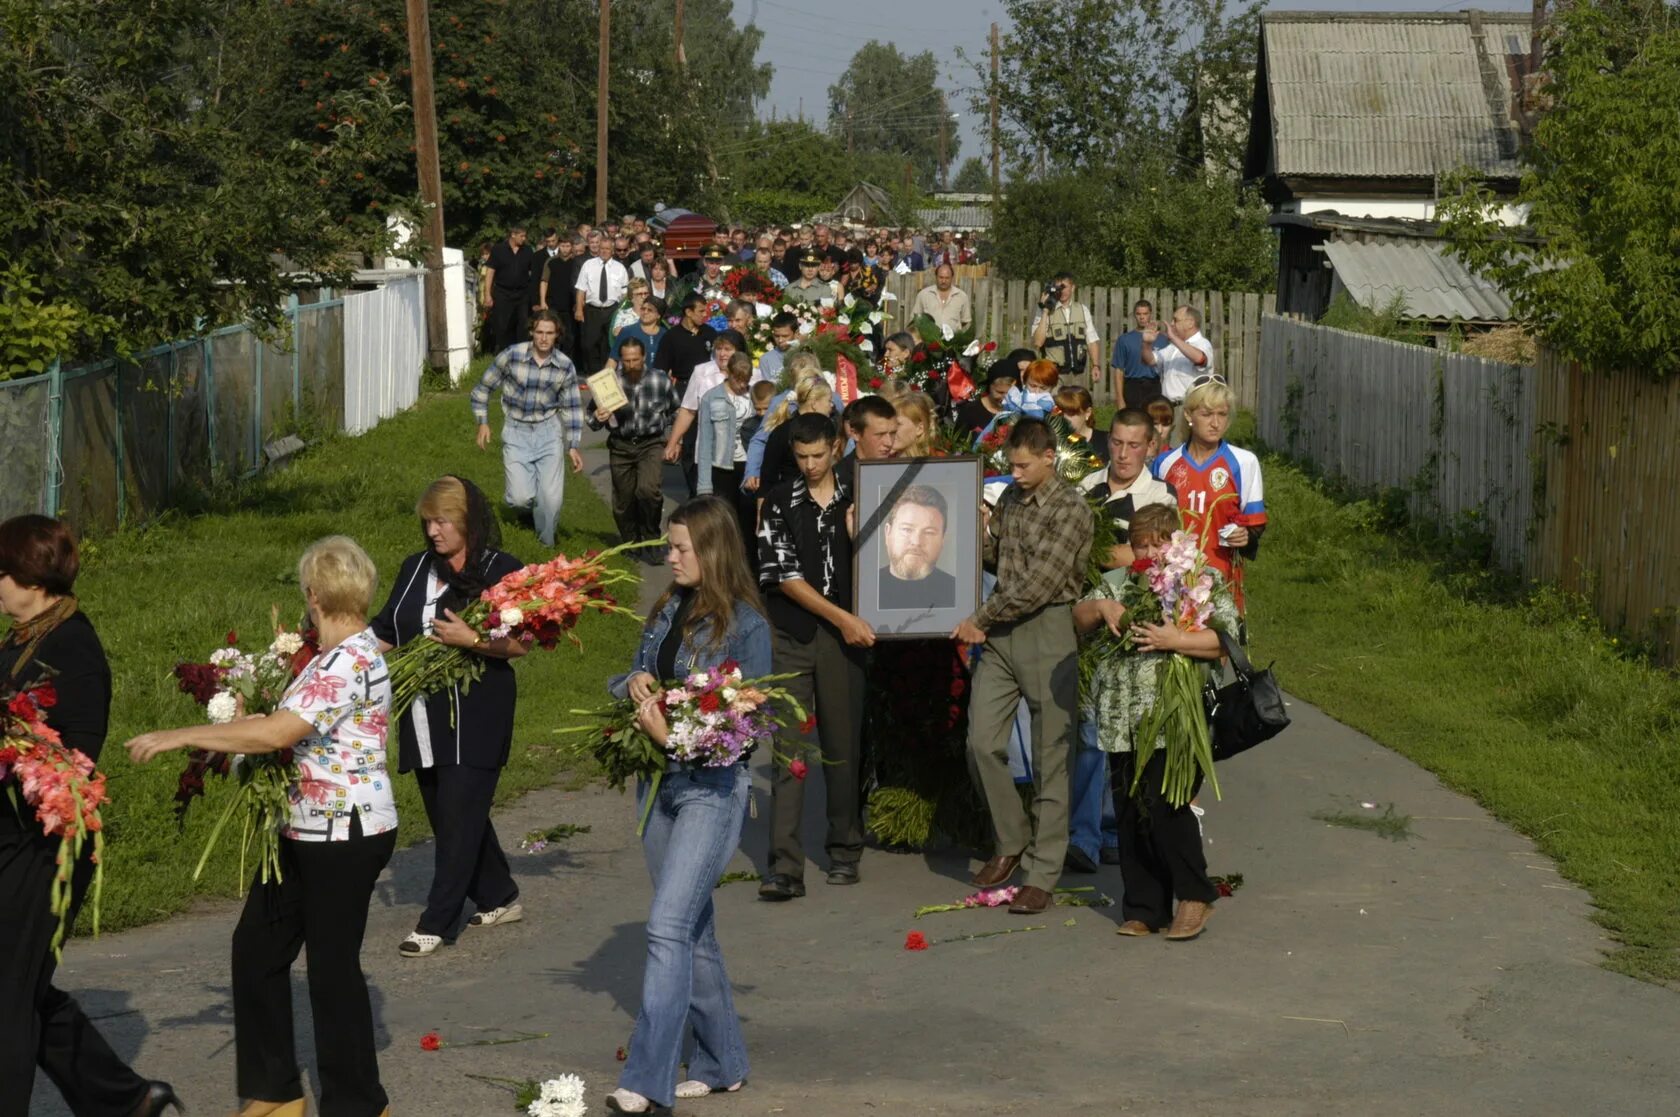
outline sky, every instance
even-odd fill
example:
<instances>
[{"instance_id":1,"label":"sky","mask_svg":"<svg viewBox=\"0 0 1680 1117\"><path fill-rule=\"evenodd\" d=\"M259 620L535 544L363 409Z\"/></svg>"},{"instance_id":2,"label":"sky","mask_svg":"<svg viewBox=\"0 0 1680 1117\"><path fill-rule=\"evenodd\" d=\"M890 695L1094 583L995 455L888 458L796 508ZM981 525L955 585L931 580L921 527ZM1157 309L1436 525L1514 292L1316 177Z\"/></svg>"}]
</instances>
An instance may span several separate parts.
<instances>
[{"instance_id":1,"label":"sky","mask_svg":"<svg viewBox=\"0 0 1680 1117\"><path fill-rule=\"evenodd\" d=\"M761 116L797 117L802 106L807 120L826 121L828 87L840 77L854 52L872 38L893 43L906 55L931 49L940 61L943 86L954 95L949 106L956 114L960 148L951 173L969 156L988 158L985 118L971 112L963 90L977 83L972 68L956 55L959 47L978 63L986 62L990 22L1000 21L1000 34L1008 30L997 0L848 0L840 7L845 17L837 19L823 9L837 10L831 0L734 0L734 15L739 24L755 23L765 34L759 57L775 66L769 97L759 105ZM1269 6L1277 10L1372 11L1457 11L1471 7L1499 11L1529 11L1532 0L1446 0L1279 0Z\"/></svg>"}]
</instances>

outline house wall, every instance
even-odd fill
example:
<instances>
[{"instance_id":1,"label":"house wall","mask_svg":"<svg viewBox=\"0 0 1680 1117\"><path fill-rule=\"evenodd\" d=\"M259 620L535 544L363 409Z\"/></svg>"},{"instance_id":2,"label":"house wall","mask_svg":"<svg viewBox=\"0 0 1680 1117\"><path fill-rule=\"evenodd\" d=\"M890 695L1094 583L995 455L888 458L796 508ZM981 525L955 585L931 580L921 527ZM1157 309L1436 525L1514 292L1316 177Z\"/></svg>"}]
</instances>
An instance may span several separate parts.
<instances>
[{"instance_id":1,"label":"house wall","mask_svg":"<svg viewBox=\"0 0 1680 1117\"><path fill-rule=\"evenodd\" d=\"M1331 212L1350 217L1391 218L1430 220L1435 219L1437 202L1433 198L1379 197L1342 194L1338 195L1304 195L1276 206L1278 212L1306 214ZM1501 223L1512 226L1524 224L1528 207L1506 205L1499 208L1497 218Z\"/></svg>"}]
</instances>

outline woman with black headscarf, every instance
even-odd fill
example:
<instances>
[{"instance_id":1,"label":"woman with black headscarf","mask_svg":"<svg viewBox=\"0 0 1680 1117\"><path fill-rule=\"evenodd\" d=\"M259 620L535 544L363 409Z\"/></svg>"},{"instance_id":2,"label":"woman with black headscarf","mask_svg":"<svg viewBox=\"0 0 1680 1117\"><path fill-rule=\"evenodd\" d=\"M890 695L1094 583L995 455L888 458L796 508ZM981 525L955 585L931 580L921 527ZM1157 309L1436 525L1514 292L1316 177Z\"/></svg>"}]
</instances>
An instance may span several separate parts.
<instances>
[{"instance_id":1,"label":"woman with black headscarf","mask_svg":"<svg viewBox=\"0 0 1680 1117\"><path fill-rule=\"evenodd\" d=\"M486 659L483 676L466 690L456 685L417 700L399 721L399 772L415 771L426 811L435 835L434 879L416 929L398 947L404 957L425 957L454 937L465 900L471 899L477 909L469 925L479 927L517 921L523 917L517 888L489 817L496 785L510 754L517 684L510 660L526 654L526 645L512 638L483 639L457 615L491 585L523 565L498 547L500 540L495 514L479 487L461 477L445 475L428 488L417 506L428 548L403 560L385 607L371 623L384 651L418 639L433 639L463 648Z\"/></svg>"}]
</instances>

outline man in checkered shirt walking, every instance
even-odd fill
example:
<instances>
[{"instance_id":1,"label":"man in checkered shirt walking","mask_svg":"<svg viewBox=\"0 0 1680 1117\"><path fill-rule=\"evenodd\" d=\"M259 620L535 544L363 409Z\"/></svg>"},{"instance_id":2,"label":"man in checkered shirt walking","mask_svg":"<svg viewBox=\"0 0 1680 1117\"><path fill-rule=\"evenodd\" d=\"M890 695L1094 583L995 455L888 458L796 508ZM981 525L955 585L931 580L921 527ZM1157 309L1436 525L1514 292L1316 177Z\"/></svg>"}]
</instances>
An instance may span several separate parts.
<instances>
[{"instance_id":1,"label":"man in checkered shirt walking","mask_svg":"<svg viewBox=\"0 0 1680 1117\"><path fill-rule=\"evenodd\" d=\"M534 316L531 342L511 345L496 357L470 395L470 405L477 424L477 446L484 450L492 439L488 416L490 394L500 387L504 414L502 434L505 502L521 510L534 505L534 527L543 545L552 548L564 494L563 445L573 471L580 474L585 466L579 449L584 423L584 410L575 365L556 346L559 333L559 318L546 310Z\"/></svg>"}]
</instances>

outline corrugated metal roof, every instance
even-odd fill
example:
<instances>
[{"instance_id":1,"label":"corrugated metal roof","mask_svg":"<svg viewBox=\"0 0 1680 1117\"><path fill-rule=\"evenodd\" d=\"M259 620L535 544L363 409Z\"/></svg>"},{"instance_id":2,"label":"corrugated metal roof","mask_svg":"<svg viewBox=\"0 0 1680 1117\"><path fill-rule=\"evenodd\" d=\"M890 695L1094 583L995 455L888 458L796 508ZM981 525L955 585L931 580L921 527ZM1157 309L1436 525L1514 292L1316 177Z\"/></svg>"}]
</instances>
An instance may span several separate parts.
<instances>
[{"instance_id":1,"label":"corrugated metal roof","mask_svg":"<svg viewBox=\"0 0 1680 1117\"><path fill-rule=\"evenodd\" d=\"M1513 83L1528 66L1530 17L1513 13L1346 14L1289 12L1262 15L1263 60L1273 144L1273 173L1284 176L1428 177L1467 165L1496 176L1517 176Z\"/></svg>"},{"instance_id":2,"label":"corrugated metal roof","mask_svg":"<svg viewBox=\"0 0 1680 1117\"><path fill-rule=\"evenodd\" d=\"M937 230L948 229L959 230L986 229L991 226L991 213L988 206L959 206L957 207L920 209L916 211L916 222L920 227Z\"/></svg>"},{"instance_id":3,"label":"corrugated metal roof","mask_svg":"<svg viewBox=\"0 0 1680 1117\"><path fill-rule=\"evenodd\" d=\"M1322 247L1338 279L1356 301L1372 309L1381 308L1399 295L1405 298L1407 317L1432 320L1505 321L1511 318L1510 300L1499 287L1469 271L1461 262L1447 254L1439 241L1384 238L1370 241L1330 240Z\"/></svg>"}]
</instances>

